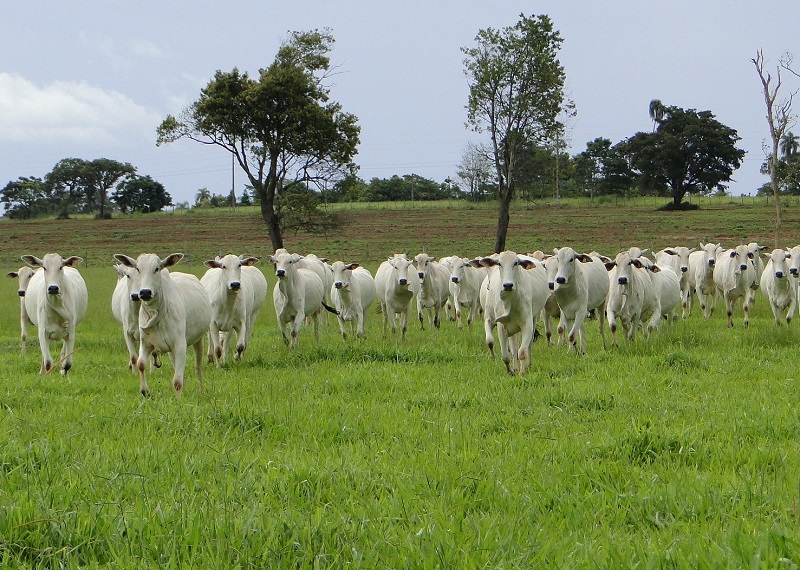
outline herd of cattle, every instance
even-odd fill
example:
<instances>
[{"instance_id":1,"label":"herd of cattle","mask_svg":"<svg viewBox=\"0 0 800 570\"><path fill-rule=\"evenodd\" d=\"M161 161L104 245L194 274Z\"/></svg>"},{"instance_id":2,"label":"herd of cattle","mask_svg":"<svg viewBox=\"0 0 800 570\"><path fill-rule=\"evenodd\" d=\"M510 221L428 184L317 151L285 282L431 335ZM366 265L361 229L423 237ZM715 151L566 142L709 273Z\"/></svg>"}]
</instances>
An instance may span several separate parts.
<instances>
[{"instance_id":1,"label":"herd of cattle","mask_svg":"<svg viewBox=\"0 0 800 570\"><path fill-rule=\"evenodd\" d=\"M310 319L317 338L324 309L336 314L345 341L349 330L362 338L365 334L365 317L376 298L382 314L384 338L388 328L404 337L414 298L419 321L439 328L443 312L461 328L465 312L468 326L476 316L482 317L487 346L494 355L494 331L499 339L499 351L509 374L524 374L538 320L542 320L548 344L554 343L551 319L558 318L557 342L567 342L570 351L586 353L584 323L588 315L597 315L602 343L606 348L605 322L616 346L618 321L629 341L640 328L647 334L659 328L663 320L672 321L680 308L683 319L690 316L695 297L705 318L711 315L719 296L725 304L729 326L733 326L734 305L741 299L745 327L758 288L769 301L776 323L790 322L797 306L800 271L800 247L766 253L756 242L727 249L706 242L698 248L676 247L659 250L651 260L644 249L633 247L610 258L597 253L581 254L568 247L525 255L509 251L472 259L454 256L438 260L425 254L394 254L381 264L374 276L357 263L333 262L312 254L301 255L280 249L268 258L277 276L272 297L280 331L287 346L296 347L301 326ZM204 262L208 268L202 278L169 269L184 257L176 252L162 259L154 254L116 255L118 280L112 299L112 314L122 325L131 370L139 370L141 394L149 394L145 370L160 365L159 355L170 353L174 364L173 387L181 395L188 347L194 347L196 374L202 387L203 339L208 338L207 359L219 366L230 350L231 332L236 334L235 360L240 359L248 344L257 317L269 289L256 257L229 255ZM21 310L21 339L24 348L28 322L36 326L42 355L41 374L49 373L54 366L50 350L51 341L64 341L59 360L62 375L71 368L76 326L86 314L88 297L86 285L76 267L83 259L50 253L41 258L26 254L22 258L26 265L6 276L18 279Z\"/></svg>"}]
</instances>

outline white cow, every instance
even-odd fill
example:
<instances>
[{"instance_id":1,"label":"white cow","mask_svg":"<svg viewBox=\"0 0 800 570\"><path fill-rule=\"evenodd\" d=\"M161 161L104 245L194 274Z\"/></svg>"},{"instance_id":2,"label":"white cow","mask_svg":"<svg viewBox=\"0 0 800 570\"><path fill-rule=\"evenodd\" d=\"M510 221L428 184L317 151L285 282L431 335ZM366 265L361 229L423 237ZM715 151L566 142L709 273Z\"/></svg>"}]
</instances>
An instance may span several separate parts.
<instances>
[{"instance_id":1,"label":"white cow","mask_svg":"<svg viewBox=\"0 0 800 570\"><path fill-rule=\"evenodd\" d=\"M612 335L612 345L617 346L616 332L617 328L616 319L619 318L627 339L632 342L640 323L644 325L647 335L659 325L661 317L659 303L654 289L652 280L640 259L632 259L629 251L624 251L617 254L614 260L605 264L608 271L609 283L609 290L606 308L608 322Z\"/></svg>"},{"instance_id":2,"label":"white cow","mask_svg":"<svg viewBox=\"0 0 800 570\"><path fill-rule=\"evenodd\" d=\"M330 292L331 299L338 314L339 326L343 339L347 339L346 322L356 323L356 335L361 338L365 337L365 317L376 296L376 288L374 279L371 273L357 263L345 263L341 261L337 261L332 264L333 274L333 285Z\"/></svg>"},{"instance_id":3,"label":"white cow","mask_svg":"<svg viewBox=\"0 0 800 570\"><path fill-rule=\"evenodd\" d=\"M449 294L448 299L445 305L445 313L449 321L456 321L457 317L457 313L455 297L457 288L452 281L449 284ZM455 266L462 262L462 257L454 255L439 258L439 263L443 264L450 271L451 275Z\"/></svg>"},{"instance_id":4,"label":"white cow","mask_svg":"<svg viewBox=\"0 0 800 570\"><path fill-rule=\"evenodd\" d=\"M390 257L380 265L375 275L376 292L383 317L383 338L387 336L387 325L390 321L392 333L396 331L396 315L400 315L399 327L403 338L407 329L408 314L413 297L418 294L420 287L419 278L409 278L409 268L413 264L404 252Z\"/></svg>"},{"instance_id":5,"label":"white cow","mask_svg":"<svg viewBox=\"0 0 800 570\"><path fill-rule=\"evenodd\" d=\"M790 281L797 301L800 302L800 295L798 292L800 279L800 244L788 250L787 255L790 260L789 268L788 271L791 276Z\"/></svg>"},{"instance_id":6,"label":"white cow","mask_svg":"<svg viewBox=\"0 0 800 570\"><path fill-rule=\"evenodd\" d=\"M751 242L746 245L748 253L752 255L750 262L754 271L751 273L752 281L750 284L749 297L749 304L751 308L754 306L756 296L756 292L760 287L760 280L765 268L765 262L761 254L766 251L767 247L765 246L761 246L756 242Z\"/></svg>"},{"instance_id":7,"label":"white cow","mask_svg":"<svg viewBox=\"0 0 800 570\"><path fill-rule=\"evenodd\" d=\"M677 318L675 314L682 301L682 296L680 278L677 272L670 266L662 266L652 263L647 257L641 257L642 264L647 270L653 284L654 291L658 299L658 303L661 317L671 323Z\"/></svg>"},{"instance_id":8,"label":"white cow","mask_svg":"<svg viewBox=\"0 0 800 570\"><path fill-rule=\"evenodd\" d=\"M689 255L698 249L683 246L666 248L656 253L655 262L660 268L671 267L675 273L679 278L679 282L681 294L682 318L687 318L689 314L689 304L692 291L691 292L689 269Z\"/></svg>"},{"instance_id":9,"label":"white cow","mask_svg":"<svg viewBox=\"0 0 800 570\"><path fill-rule=\"evenodd\" d=\"M122 264L114 264L114 268L118 275L118 279L112 297L112 313L114 317L122 326L124 340L129 354L128 367L132 372L136 372L140 339L139 314L141 303L139 299L139 275L137 271ZM161 363L156 352L149 366L152 373L154 367L161 367Z\"/></svg>"},{"instance_id":10,"label":"white cow","mask_svg":"<svg viewBox=\"0 0 800 570\"><path fill-rule=\"evenodd\" d=\"M739 245L735 249L725 250L719 254L713 276L715 284L725 303L728 322L728 327L733 327L733 313L735 302L741 298L743 302L744 326L749 326L750 288L753 278L754 269L751 263L752 255L748 250L746 245Z\"/></svg>"},{"instance_id":11,"label":"white cow","mask_svg":"<svg viewBox=\"0 0 800 570\"><path fill-rule=\"evenodd\" d=\"M278 280L273 289L273 301L279 328L286 345L292 348L298 347L298 334L305 318L312 318L315 339L319 340L319 327L322 314L324 291L323 281L317 273L312 270L300 267L300 263L303 258L299 254L280 253L269 257L270 261L276 268L275 274ZM287 325L290 325L288 334Z\"/></svg>"},{"instance_id":12,"label":"white cow","mask_svg":"<svg viewBox=\"0 0 800 570\"><path fill-rule=\"evenodd\" d=\"M35 271L30 267L26 265L21 267L15 272L10 272L6 274L7 278L17 279L18 283L18 294L20 302L20 328L21 350L24 352L26 348L27 334L27 326L30 321L25 304L25 296L30 281Z\"/></svg>"},{"instance_id":13,"label":"white cow","mask_svg":"<svg viewBox=\"0 0 800 570\"><path fill-rule=\"evenodd\" d=\"M455 319L460 330L463 326L462 309L467 308L469 312L466 323L471 326L474 316L482 312L482 306L480 300L480 287L487 273L484 267L479 268L473 267L467 258L458 258L451 263L450 278L450 290L455 310Z\"/></svg>"},{"instance_id":14,"label":"white cow","mask_svg":"<svg viewBox=\"0 0 800 570\"><path fill-rule=\"evenodd\" d=\"M696 294L705 318L709 318L713 313L716 304L717 290L713 277L716 261L722 249L721 244L700 243L700 249L691 253L689 257L689 280L690 290ZM689 315L691 315L693 297L689 297Z\"/></svg>"},{"instance_id":15,"label":"white cow","mask_svg":"<svg viewBox=\"0 0 800 570\"><path fill-rule=\"evenodd\" d=\"M237 341L236 346L235 360L240 360L249 342L257 316L266 298L268 285L263 273L254 266L258 261L257 257L228 254L223 257L205 261L205 265L209 268L201 278L201 282L207 293L212 309L212 317L210 325L208 355L209 362L216 360L217 367L226 359L231 332L235 332Z\"/></svg>"},{"instance_id":16,"label":"white cow","mask_svg":"<svg viewBox=\"0 0 800 570\"><path fill-rule=\"evenodd\" d=\"M559 335L568 334L569 350L577 349L580 354L585 354L585 332L583 323L589 311L594 310L600 315L599 322L600 333L604 348L606 347L603 315L609 288L609 280L606 268L601 260L585 254L577 254L570 246L553 250L556 261L553 295L561 311L561 321L558 329Z\"/></svg>"},{"instance_id":17,"label":"white cow","mask_svg":"<svg viewBox=\"0 0 800 570\"><path fill-rule=\"evenodd\" d=\"M451 275L447 267L425 253L420 253L414 257L414 262L420 282L420 289L417 295L417 312L420 323L424 331L424 324L423 311L427 308L429 320L436 328L440 328L440 312L447 302L450 292L449 284Z\"/></svg>"},{"instance_id":18,"label":"white cow","mask_svg":"<svg viewBox=\"0 0 800 570\"><path fill-rule=\"evenodd\" d=\"M169 353L174 364L173 384L177 397L182 395L188 347L192 345L195 355L195 368L200 389L202 385L203 338L207 335L212 315L211 305L205 290L197 277L191 274L179 272L168 272L168 268L177 264L183 257L183 253L173 253L162 259L158 255L145 253L134 259L126 255L116 254L114 258L127 267L137 271L139 279L139 298L141 302L139 313L140 344L137 362L140 378L140 391L142 395L149 395L150 391L146 381L145 366L154 353L164 354Z\"/></svg>"},{"instance_id":19,"label":"white cow","mask_svg":"<svg viewBox=\"0 0 800 570\"><path fill-rule=\"evenodd\" d=\"M489 317L497 325L501 356L509 374L519 373L523 375L530 360L530 348L533 338L537 318L544 306L549 294L544 266L539 262L528 256L521 256L512 251L505 251L499 254L483 258L480 262L484 267L491 268L488 277L488 289L486 297L486 309L487 329Z\"/></svg>"},{"instance_id":20,"label":"white cow","mask_svg":"<svg viewBox=\"0 0 800 570\"><path fill-rule=\"evenodd\" d=\"M781 326L782 311L786 311L786 321L788 325L794 316L797 304L797 298L796 285L792 283L788 261L791 255L782 249L774 249L769 256L768 261L760 278L760 288L763 294L768 300L773 313L776 325Z\"/></svg>"},{"instance_id":21,"label":"white cow","mask_svg":"<svg viewBox=\"0 0 800 570\"><path fill-rule=\"evenodd\" d=\"M561 309L556 299L555 292L555 280L558 270L558 258L554 255L545 256L542 252L538 251L531 256L538 259L535 255L541 254L541 261L544 265L546 272L550 293L540 316L544 325L545 334L548 345L552 345L552 326L551 319L556 318L561 319ZM564 328L560 319L558 329L558 344L561 345L564 340Z\"/></svg>"},{"instance_id":22,"label":"white cow","mask_svg":"<svg viewBox=\"0 0 800 570\"><path fill-rule=\"evenodd\" d=\"M22 260L32 267L41 269L35 271L28 285L25 301L26 311L31 323L38 328L38 337L42 355L40 374L46 374L54 367L50 349L50 342L64 340L60 355L61 375L66 375L72 366L75 338L75 328L85 315L88 303L88 292L83 278L75 267L82 262L82 258L74 256L65 259L56 253L47 253L43 259L30 255L22 255Z\"/></svg>"}]
</instances>

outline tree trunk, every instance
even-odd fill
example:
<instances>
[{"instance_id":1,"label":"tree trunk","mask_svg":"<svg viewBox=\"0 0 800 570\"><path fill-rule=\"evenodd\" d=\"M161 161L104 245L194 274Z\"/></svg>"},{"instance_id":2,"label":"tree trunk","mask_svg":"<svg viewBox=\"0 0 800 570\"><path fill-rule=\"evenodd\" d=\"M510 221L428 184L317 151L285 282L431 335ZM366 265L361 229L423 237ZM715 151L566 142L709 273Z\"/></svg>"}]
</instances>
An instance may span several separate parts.
<instances>
[{"instance_id":1,"label":"tree trunk","mask_svg":"<svg viewBox=\"0 0 800 570\"><path fill-rule=\"evenodd\" d=\"M506 240L510 216L510 210L511 192L506 188L502 188L500 192L499 203L498 221L496 239L494 251L498 253L505 251Z\"/></svg>"},{"instance_id":2,"label":"tree trunk","mask_svg":"<svg viewBox=\"0 0 800 570\"><path fill-rule=\"evenodd\" d=\"M777 140L773 145L773 153L770 159L769 174L770 172L770 180L775 200L776 213L775 226L775 248L780 248L780 233L782 222L782 212L780 192L777 176Z\"/></svg>"},{"instance_id":3,"label":"tree trunk","mask_svg":"<svg viewBox=\"0 0 800 570\"><path fill-rule=\"evenodd\" d=\"M284 246L279 220L274 210L273 199L266 199L262 192L261 201L261 215L267 227L268 233L272 246L273 253L277 249L285 247Z\"/></svg>"}]
</instances>

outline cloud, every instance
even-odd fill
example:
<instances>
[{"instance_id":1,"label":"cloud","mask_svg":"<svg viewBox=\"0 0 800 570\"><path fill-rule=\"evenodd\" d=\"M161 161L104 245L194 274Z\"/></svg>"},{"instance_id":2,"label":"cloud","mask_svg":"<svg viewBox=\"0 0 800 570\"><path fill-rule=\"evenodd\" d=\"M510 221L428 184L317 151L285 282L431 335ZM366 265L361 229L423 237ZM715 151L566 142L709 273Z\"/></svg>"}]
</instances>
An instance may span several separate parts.
<instances>
[{"instance_id":1,"label":"cloud","mask_svg":"<svg viewBox=\"0 0 800 570\"><path fill-rule=\"evenodd\" d=\"M83 82L57 81L42 87L19 75L0 73L0 128L0 140L14 142L66 142L111 144L139 136L153 137L153 133L161 117L118 92L106 90Z\"/></svg>"}]
</instances>

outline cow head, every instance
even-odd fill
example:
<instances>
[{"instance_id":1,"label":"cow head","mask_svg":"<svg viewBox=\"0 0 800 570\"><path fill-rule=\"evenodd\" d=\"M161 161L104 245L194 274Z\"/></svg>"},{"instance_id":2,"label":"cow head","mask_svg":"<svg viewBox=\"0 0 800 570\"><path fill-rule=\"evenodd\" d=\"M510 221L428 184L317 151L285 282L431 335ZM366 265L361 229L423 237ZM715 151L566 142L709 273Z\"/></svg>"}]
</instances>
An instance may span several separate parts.
<instances>
[{"instance_id":1,"label":"cow head","mask_svg":"<svg viewBox=\"0 0 800 570\"><path fill-rule=\"evenodd\" d=\"M333 283L334 287L339 290L349 290L350 286L350 280L352 276L352 271L360 266L358 263L352 263L346 264L341 261L337 261L332 264L333 278L334 282Z\"/></svg>"},{"instance_id":2,"label":"cow head","mask_svg":"<svg viewBox=\"0 0 800 570\"><path fill-rule=\"evenodd\" d=\"M159 298L163 289L162 282L162 271L177 264L185 255L181 253L173 253L162 259L155 254L141 254L138 258L134 259L128 256L121 254L116 254L115 257L121 263L137 272L139 281L139 291L138 295L140 300L146 303L150 303ZM133 292L131 296L133 298Z\"/></svg>"},{"instance_id":3,"label":"cow head","mask_svg":"<svg viewBox=\"0 0 800 570\"><path fill-rule=\"evenodd\" d=\"M250 256L238 256L229 254L221 258L217 257L213 260L204 261L204 265L210 268L220 269L222 272L222 281L228 290L234 293L238 292L241 287L241 268L244 266L252 266L258 262L259 258Z\"/></svg>"},{"instance_id":4,"label":"cow head","mask_svg":"<svg viewBox=\"0 0 800 570\"><path fill-rule=\"evenodd\" d=\"M18 294L21 298L25 296L30 280L35 272L30 266L22 266L18 271L6 273L6 278L13 278L18 280Z\"/></svg>"},{"instance_id":5,"label":"cow head","mask_svg":"<svg viewBox=\"0 0 800 570\"><path fill-rule=\"evenodd\" d=\"M496 256L486 257L480 260L483 266L488 268L497 267L499 271L499 277L502 288L501 294L513 292L516 287L516 272L522 269L530 269L536 265L531 259L521 257L516 253L512 251L504 251Z\"/></svg>"},{"instance_id":6,"label":"cow head","mask_svg":"<svg viewBox=\"0 0 800 570\"><path fill-rule=\"evenodd\" d=\"M21 259L34 268L41 268L44 272L44 277L46 286L46 290L49 295L61 295L64 281L63 276L63 269L66 267L75 267L84 260L80 257L72 256L65 259L56 253L47 253L42 260L32 255L23 255Z\"/></svg>"}]
</instances>

